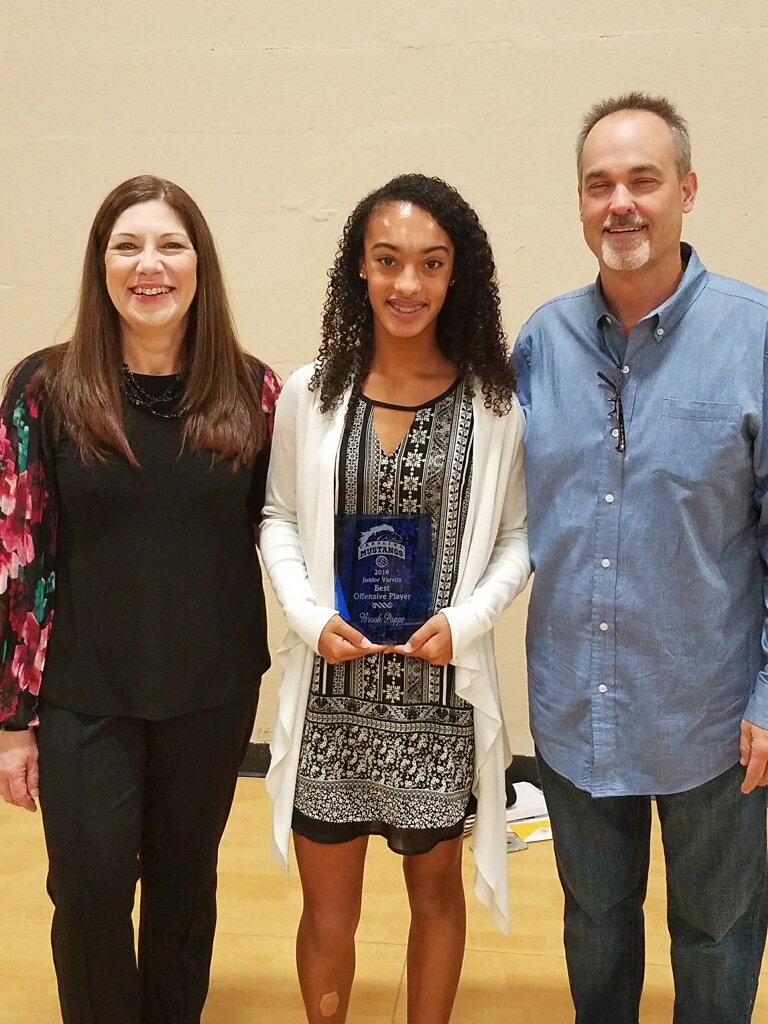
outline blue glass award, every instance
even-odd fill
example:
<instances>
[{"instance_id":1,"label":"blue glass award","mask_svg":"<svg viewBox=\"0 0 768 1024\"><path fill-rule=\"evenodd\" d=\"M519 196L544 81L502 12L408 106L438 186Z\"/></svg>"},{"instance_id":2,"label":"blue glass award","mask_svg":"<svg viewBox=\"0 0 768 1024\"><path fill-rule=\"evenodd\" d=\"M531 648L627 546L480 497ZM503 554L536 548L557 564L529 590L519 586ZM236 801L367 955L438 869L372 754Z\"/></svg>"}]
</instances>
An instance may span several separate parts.
<instances>
[{"instance_id":1,"label":"blue glass award","mask_svg":"<svg viewBox=\"0 0 768 1024\"><path fill-rule=\"evenodd\" d=\"M350 515L335 516L335 583L337 607L340 615L375 644L402 644L432 615L432 568L431 519L429 515Z\"/></svg>"}]
</instances>

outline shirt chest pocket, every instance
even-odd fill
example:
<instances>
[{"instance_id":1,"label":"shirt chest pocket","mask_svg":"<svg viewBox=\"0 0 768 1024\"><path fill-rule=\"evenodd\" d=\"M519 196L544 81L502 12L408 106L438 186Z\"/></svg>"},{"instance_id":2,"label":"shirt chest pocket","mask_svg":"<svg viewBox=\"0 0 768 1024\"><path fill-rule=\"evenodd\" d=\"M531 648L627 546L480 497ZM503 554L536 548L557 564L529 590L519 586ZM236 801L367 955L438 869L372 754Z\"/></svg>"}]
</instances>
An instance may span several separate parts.
<instances>
[{"instance_id":1,"label":"shirt chest pocket","mask_svg":"<svg viewBox=\"0 0 768 1024\"><path fill-rule=\"evenodd\" d=\"M657 422L653 455L653 473L683 486L697 485L718 488L718 478L725 476L724 484L750 467L750 456L747 443L741 432L742 410L740 405L715 402L664 399L660 415Z\"/></svg>"}]
</instances>

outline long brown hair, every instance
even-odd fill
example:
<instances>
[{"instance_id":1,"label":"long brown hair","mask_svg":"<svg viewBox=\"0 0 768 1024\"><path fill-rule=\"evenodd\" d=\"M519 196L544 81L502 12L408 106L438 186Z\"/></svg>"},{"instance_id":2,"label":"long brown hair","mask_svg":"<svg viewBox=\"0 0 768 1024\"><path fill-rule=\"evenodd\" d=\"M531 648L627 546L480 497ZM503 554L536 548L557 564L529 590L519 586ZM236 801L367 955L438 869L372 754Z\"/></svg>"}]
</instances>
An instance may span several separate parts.
<instances>
[{"instance_id":1,"label":"long brown hair","mask_svg":"<svg viewBox=\"0 0 768 1024\"><path fill-rule=\"evenodd\" d=\"M112 450L121 453L133 466L138 464L125 435L118 376L122 363L119 316L106 290L105 253L110 233L118 217L131 206L153 200L162 201L179 217L197 254L197 283L181 355L184 389L181 401L184 412L183 441L194 449L206 449L236 465L249 464L263 446L267 431L260 391L264 365L243 350L238 341L213 238L199 207L182 188L170 181L146 174L123 181L104 199L91 226L84 258L75 327L70 342L52 347L45 356L44 371L57 429L66 433L75 442L83 461L104 460Z\"/></svg>"}]
</instances>

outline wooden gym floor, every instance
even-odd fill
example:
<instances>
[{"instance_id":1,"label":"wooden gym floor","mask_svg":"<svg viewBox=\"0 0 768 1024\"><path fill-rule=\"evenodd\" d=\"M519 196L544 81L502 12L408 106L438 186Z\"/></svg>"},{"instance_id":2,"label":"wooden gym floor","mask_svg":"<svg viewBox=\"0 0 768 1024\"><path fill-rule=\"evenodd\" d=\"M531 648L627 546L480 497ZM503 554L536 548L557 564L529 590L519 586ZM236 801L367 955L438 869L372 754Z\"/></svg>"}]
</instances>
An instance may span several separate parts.
<instances>
[{"instance_id":1,"label":"wooden gym floor","mask_svg":"<svg viewBox=\"0 0 768 1024\"><path fill-rule=\"evenodd\" d=\"M294 968L294 934L302 900L296 876L286 880L269 855L269 806L261 778L241 778L220 858L219 921L211 987L203 1024L302 1024L304 1018ZM471 853L466 850L465 877L468 894L467 953L452 1024L567 1024L573 1020L561 943L561 899L550 842L508 856L514 931L508 936L500 935L470 890L474 868ZM0 804L0 1024L55 1024L60 1021L48 940L50 908L45 891L45 859L40 817ZM405 1024L405 954L407 911L399 859L374 837L369 848L362 919L358 935L358 969L349 1018L351 1024ZM647 967L641 1024L670 1024L672 988L665 920L665 900L659 834L655 829L647 911ZM765 960L754 1020L768 1020L768 964Z\"/></svg>"}]
</instances>

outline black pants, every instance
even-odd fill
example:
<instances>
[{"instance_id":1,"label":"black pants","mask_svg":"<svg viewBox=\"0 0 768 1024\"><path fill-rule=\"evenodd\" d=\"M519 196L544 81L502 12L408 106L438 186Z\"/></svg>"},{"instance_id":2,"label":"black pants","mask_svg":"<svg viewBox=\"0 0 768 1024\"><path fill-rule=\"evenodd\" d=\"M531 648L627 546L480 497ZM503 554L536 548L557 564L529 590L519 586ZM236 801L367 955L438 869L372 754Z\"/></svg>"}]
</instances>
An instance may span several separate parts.
<instances>
[{"instance_id":1,"label":"black pants","mask_svg":"<svg viewBox=\"0 0 768 1024\"><path fill-rule=\"evenodd\" d=\"M40 799L49 863L48 890L54 905L52 942L63 1024L198 1024L207 993L215 924L218 845L231 807L239 767L252 731L255 709L253 691L229 704L159 722L127 718L84 716L41 701L38 741L40 760ZM142 881L137 964L131 915L137 880Z\"/></svg>"}]
</instances>

